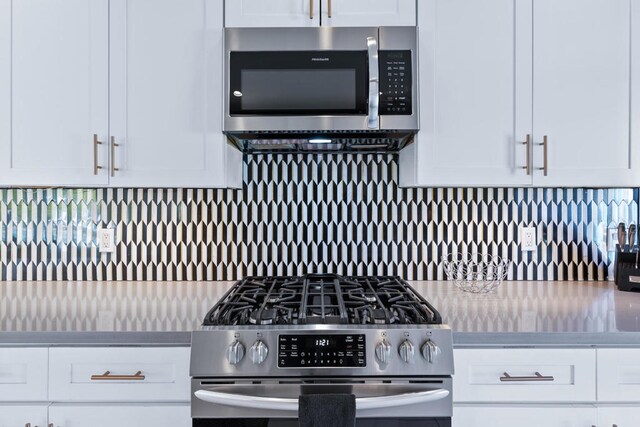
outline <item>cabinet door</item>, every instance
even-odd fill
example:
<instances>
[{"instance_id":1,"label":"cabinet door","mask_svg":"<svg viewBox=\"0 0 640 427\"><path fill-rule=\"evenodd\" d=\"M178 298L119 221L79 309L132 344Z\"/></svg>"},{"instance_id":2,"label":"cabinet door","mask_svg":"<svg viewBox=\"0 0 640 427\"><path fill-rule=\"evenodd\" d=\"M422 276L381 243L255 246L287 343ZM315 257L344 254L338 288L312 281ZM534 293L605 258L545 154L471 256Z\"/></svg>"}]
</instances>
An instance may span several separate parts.
<instances>
[{"instance_id":1,"label":"cabinet door","mask_svg":"<svg viewBox=\"0 0 640 427\"><path fill-rule=\"evenodd\" d=\"M635 348L615 349L609 349L603 348L597 350L597 376L598 380L597 389L598 402L640 402L640 349Z\"/></svg>"},{"instance_id":2,"label":"cabinet door","mask_svg":"<svg viewBox=\"0 0 640 427\"><path fill-rule=\"evenodd\" d=\"M0 185L36 185L93 186L108 184L106 144L94 146L94 133L100 142L106 140L108 128L108 0L38 0L22 1L0 0L0 99ZM94 161L104 168L94 170Z\"/></svg>"},{"instance_id":3,"label":"cabinet door","mask_svg":"<svg viewBox=\"0 0 640 427\"><path fill-rule=\"evenodd\" d=\"M0 402L24 402L47 401L48 348L0 348Z\"/></svg>"},{"instance_id":4,"label":"cabinet door","mask_svg":"<svg viewBox=\"0 0 640 427\"><path fill-rule=\"evenodd\" d=\"M638 426L640 418L640 407L636 406L624 406L598 407L598 426L605 427L610 427L614 426L621 427L634 427Z\"/></svg>"},{"instance_id":5,"label":"cabinet door","mask_svg":"<svg viewBox=\"0 0 640 427\"><path fill-rule=\"evenodd\" d=\"M531 0L423 0L418 9L420 89L420 130L414 142L400 153L400 186L517 186L530 185L532 179L527 170L527 154L526 135L531 132L531 25L532 7Z\"/></svg>"},{"instance_id":6,"label":"cabinet door","mask_svg":"<svg viewBox=\"0 0 640 427\"><path fill-rule=\"evenodd\" d=\"M47 425L47 405L0 405L0 427L21 427L29 425L34 427L38 426L43 427Z\"/></svg>"},{"instance_id":7,"label":"cabinet door","mask_svg":"<svg viewBox=\"0 0 640 427\"><path fill-rule=\"evenodd\" d=\"M384 26L416 26L416 0L322 0L322 26L345 26L356 27L363 26L367 27Z\"/></svg>"},{"instance_id":8,"label":"cabinet door","mask_svg":"<svg viewBox=\"0 0 640 427\"><path fill-rule=\"evenodd\" d=\"M110 147L111 151L110 186L163 187L226 187L226 158L229 147L222 132L222 16L223 4L221 0L111 0L111 62Z\"/></svg>"},{"instance_id":9,"label":"cabinet door","mask_svg":"<svg viewBox=\"0 0 640 427\"><path fill-rule=\"evenodd\" d=\"M640 184L640 142L637 136L640 129L637 118L639 103L638 96L640 47L631 41L633 27L638 22L640 5L633 0L535 0L533 25L534 29L533 87L534 93L534 157L536 168L543 168L545 161L543 141L547 136L547 175L540 170L535 171L534 182L535 186L621 186Z\"/></svg>"},{"instance_id":10,"label":"cabinet door","mask_svg":"<svg viewBox=\"0 0 640 427\"><path fill-rule=\"evenodd\" d=\"M320 0L225 0L225 27L316 27L320 25Z\"/></svg>"},{"instance_id":11,"label":"cabinet door","mask_svg":"<svg viewBox=\"0 0 640 427\"><path fill-rule=\"evenodd\" d=\"M111 427L115 426L126 427L153 426L158 427L186 427L191 426L190 409L190 403L178 404L147 405L135 404L123 404L114 405L75 405L65 406L53 404L49 408L49 422L57 427Z\"/></svg>"},{"instance_id":12,"label":"cabinet door","mask_svg":"<svg viewBox=\"0 0 640 427\"><path fill-rule=\"evenodd\" d=\"M596 425L597 417L596 408L587 406L539 406L523 405L519 406L513 405L456 405L453 409L452 427L511 427L515 426L522 427L591 427Z\"/></svg>"}]
</instances>

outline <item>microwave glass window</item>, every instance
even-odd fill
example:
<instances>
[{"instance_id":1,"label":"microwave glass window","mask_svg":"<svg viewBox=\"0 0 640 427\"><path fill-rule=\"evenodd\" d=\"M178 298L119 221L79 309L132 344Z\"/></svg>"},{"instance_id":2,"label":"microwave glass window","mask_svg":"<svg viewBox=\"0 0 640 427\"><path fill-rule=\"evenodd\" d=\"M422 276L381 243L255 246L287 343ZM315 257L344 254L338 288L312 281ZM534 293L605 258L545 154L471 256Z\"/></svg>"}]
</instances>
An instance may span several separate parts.
<instances>
[{"instance_id":1,"label":"microwave glass window","mask_svg":"<svg viewBox=\"0 0 640 427\"><path fill-rule=\"evenodd\" d=\"M366 51L318 51L252 52L230 52L228 87L229 114L233 115L282 116L325 115L343 115L366 114L368 110L368 57Z\"/></svg>"},{"instance_id":2,"label":"microwave glass window","mask_svg":"<svg viewBox=\"0 0 640 427\"><path fill-rule=\"evenodd\" d=\"M287 111L310 110L351 110L356 108L356 69L246 69L241 71L241 82L242 92L240 101L242 110L247 111L274 110Z\"/></svg>"}]
</instances>

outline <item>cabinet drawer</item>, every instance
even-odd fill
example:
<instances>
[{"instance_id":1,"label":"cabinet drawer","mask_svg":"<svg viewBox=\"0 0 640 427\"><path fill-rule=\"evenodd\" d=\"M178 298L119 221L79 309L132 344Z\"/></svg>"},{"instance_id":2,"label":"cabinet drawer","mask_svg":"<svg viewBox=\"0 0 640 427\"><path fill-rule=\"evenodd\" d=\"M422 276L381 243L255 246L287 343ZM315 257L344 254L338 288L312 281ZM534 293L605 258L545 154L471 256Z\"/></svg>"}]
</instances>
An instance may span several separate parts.
<instances>
[{"instance_id":1,"label":"cabinet drawer","mask_svg":"<svg viewBox=\"0 0 640 427\"><path fill-rule=\"evenodd\" d=\"M461 349L454 352L455 370L454 381L454 401L459 402L582 402L595 400L596 393L595 370L595 350L588 349Z\"/></svg>"},{"instance_id":2,"label":"cabinet drawer","mask_svg":"<svg viewBox=\"0 0 640 427\"><path fill-rule=\"evenodd\" d=\"M597 349L597 373L598 377L597 398L600 401L617 402L640 402L640 349Z\"/></svg>"},{"instance_id":3,"label":"cabinet drawer","mask_svg":"<svg viewBox=\"0 0 640 427\"><path fill-rule=\"evenodd\" d=\"M129 347L107 348L51 348L50 353L50 396L52 401L107 401L130 402L165 401L188 401L190 396L189 375L189 348L183 347L178 348L174 347L134 348Z\"/></svg>"},{"instance_id":4,"label":"cabinet drawer","mask_svg":"<svg viewBox=\"0 0 640 427\"><path fill-rule=\"evenodd\" d=\"M47 399L47 370L48 348L0 348L0 401L8 402L13 401L43 401Z\"/></svg>"}]
</instances>

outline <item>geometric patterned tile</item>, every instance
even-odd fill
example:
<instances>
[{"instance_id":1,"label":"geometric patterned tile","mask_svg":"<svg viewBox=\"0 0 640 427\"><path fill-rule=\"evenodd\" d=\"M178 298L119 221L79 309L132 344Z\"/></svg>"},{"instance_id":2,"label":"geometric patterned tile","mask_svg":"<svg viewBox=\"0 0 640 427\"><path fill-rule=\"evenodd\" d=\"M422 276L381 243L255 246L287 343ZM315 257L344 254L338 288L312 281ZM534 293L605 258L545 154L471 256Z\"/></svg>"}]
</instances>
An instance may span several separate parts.
<instances>
[{"instance_id":1,"label":"geometric patterned tile","mask_svg":"<svg viewBox=\"0 0 640 427\"><path fill-rule=\"evenodd\" d=\"M246 275L302 274L309 272L332 272L342 274L398 274L409 280L443 279L441 258L448 253L486 253L509 258L514 262L509 278L520 280L603 280L609 275L611 254L606 252L606 229L620 222L638 223L638 189L460 188L400 189L397 184L397 155L317 155L258 155L246 157L243 189L0 189L0 280L235 280ZM518 228L522 225L535 225L542 240L536 252L521 254L518 247ZM116 228L117 250L112 254L99 254L96 247L97 230L107 226Z\"/></svg>"}]
</instances>

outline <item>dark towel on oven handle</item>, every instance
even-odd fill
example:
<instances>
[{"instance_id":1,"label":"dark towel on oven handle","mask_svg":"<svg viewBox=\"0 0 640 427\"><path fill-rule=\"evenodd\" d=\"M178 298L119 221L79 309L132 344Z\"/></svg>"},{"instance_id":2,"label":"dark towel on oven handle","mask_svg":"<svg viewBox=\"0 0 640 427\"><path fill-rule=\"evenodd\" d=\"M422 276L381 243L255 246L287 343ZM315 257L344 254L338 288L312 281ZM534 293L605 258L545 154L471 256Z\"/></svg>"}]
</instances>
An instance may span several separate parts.
<instances>
[{"instance_id":1,"label":"dark towel on oven handle","mask_svg":"<svg viewBox=\"0 0 640 427\"><path fill-rule=\"evenodd\" d=\"M299 427L355 427L356 401L354 394L307 394L299 396Z\"/></svg>"}]
</instances>

